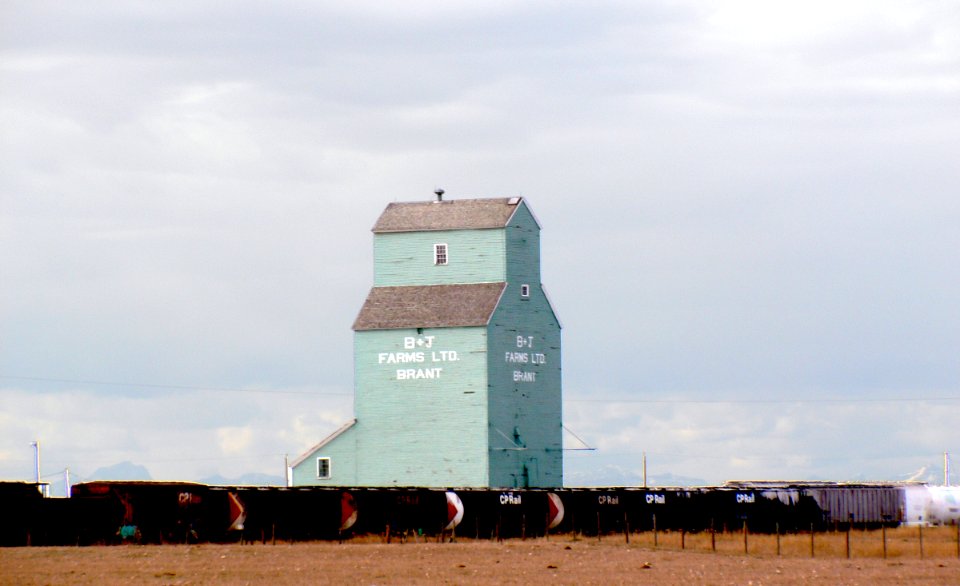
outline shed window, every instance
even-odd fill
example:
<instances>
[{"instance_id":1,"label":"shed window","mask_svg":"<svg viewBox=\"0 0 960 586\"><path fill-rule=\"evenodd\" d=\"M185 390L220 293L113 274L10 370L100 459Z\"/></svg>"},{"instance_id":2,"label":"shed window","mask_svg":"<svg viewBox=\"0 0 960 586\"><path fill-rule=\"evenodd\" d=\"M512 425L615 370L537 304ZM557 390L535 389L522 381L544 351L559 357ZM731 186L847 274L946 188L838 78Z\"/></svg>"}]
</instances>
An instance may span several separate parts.
<instances>
[{"instance_id":1,"label":"shed window","mask_svg":"<svg viewBox=\"0 0 960 586\"><path fill-rule=\"evenodd\" d=\"M520 294L522 298L529 298L530 294L530 286L527 284L522 284L520 287Z\"/></svg>"},{"instance_id":2,"label":"shed window","mask_svg":"<svg viewBox=\"0 0 960 586\"><path fill-rule=\"evenodd\" d=\"M434 245L434 265L448 265L448 247L446 243L438 243Z\"/></svg>"},{"instance_id":3,"label":"shed window","mask_svg":"<svg viewBox=\"0 0 960 586\"><path fill-rule=\"evenodd\" d=\"M327 479L331 478L331 458L327 457L321 457L317 459L317 479Z\"/></svg>"}]
</instances>

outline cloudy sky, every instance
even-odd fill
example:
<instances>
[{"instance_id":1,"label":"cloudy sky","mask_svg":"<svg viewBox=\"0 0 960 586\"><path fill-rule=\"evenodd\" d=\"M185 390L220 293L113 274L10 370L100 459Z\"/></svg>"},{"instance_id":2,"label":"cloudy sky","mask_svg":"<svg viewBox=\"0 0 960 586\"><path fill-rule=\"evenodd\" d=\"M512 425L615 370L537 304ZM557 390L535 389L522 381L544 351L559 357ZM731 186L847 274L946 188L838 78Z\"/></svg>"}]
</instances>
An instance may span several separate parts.
<instances>
[{"instance_id":1,"label":"cloudy sky","mask_svg":"<svg viewBox=\"0 0 960 586\"><path fill-rule=\"evenodd\" d=\"M372 281L372 225L387 202L429 199L438 185L452 198L524 195L542 222L543 279L564 324L564 401L567 448L596 447L596 451L567 451L566 474L571 483L639 478L644 451L653 480L804 479L902 479L919 472L942 480L942 453L960 448L960 4L920 0L766 2L750 0L617 2L376 1L191 2L6 0L0 4L0 479L31 479L34 439L43 445L43 476L56 483L65 467L80 481L101 467L127 460L146 467L154 479L194 479L257 472L281 476L285 453L293 458L352 416L352 322Z\"/></svg>"}]
</instances>

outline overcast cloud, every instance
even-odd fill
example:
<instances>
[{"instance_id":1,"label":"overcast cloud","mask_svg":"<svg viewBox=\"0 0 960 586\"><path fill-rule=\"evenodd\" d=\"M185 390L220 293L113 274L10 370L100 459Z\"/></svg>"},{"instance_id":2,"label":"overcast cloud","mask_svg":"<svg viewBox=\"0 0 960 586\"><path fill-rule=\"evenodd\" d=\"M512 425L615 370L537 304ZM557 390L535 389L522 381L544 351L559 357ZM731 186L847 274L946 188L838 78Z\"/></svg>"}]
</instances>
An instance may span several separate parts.
<instances>
[{"instance_id":1,"label":"overcast cloud","mask_svg":"<svg viewBox=\"0 0 960 586\"><path fill-rule=\"evenodd\" d=\"M32 478L32 440L42 441L45 476L54 481L66 466L79 478L124 459L146 466L157 480L282 472L283 455L296 456L352 416L352 322L372 281L372 224L388 202L428 199L439 185L453 198L524 195L542 223L543 279L564 325L565 425L597 451L569 451L565 467L572 482L608 481L613 471L635 479L646 451L652 476L719 482L731 478L899 479L939 464L942 451L960 449L960 164L960 5L938 1L758 2L372 2L56 2L12 0L0 4L0 479Z\"/></svg>"}]
</instances>

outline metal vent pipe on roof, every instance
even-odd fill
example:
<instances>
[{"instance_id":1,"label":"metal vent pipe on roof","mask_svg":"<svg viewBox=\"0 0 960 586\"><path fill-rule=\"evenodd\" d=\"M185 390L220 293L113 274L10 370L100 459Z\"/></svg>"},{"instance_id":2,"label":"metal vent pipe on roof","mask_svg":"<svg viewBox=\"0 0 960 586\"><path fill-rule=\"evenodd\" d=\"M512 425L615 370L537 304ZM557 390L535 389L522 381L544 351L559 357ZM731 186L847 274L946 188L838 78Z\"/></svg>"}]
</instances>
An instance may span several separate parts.
<instances>
[{"instance_id":1,"label":"metal vent pipe on roof","mask_svg":"<svg viewBox=\"0 0 960 586\"><path fill-rule=\"evenodd\" d=\"M434 192L437 198L436 200L437 202L441 202L442 201L442 197L445 192L442 188L436 188Z\"/></svg>"}]
</instances>

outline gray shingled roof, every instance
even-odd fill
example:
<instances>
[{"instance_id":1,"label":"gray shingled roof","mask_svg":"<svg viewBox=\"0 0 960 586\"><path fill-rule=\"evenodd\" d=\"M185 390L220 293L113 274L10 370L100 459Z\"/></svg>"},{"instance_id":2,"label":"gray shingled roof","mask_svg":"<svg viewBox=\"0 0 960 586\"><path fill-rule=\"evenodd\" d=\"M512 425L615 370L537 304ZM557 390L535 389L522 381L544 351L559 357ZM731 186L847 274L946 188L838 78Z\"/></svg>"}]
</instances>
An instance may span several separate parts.
<instances>
[{"instance_id":1,"label":"gray shingled roof","mask_svg":"<svg viewBox=\"0 0 960 586\"><path fill-rule=\"evenodd\" d=\"M470 199L418 202L405 202L389 204L377 221L373 229L373 233L467 229L501 228L507 225L522 198L492 198L490 199Z\"/></svg>"},{"instance_id":2,"label":"gray shingled roof","mask_svg":"<svg viewBox=\"0 0 960 586\"><path fill-rule=\"evenodd\" d=\"M415 286L373 287L352 327L355 331L408 328L416 328L482 326L488 323L507 283L489 283Z\"/></svg>"}]
</instances>

